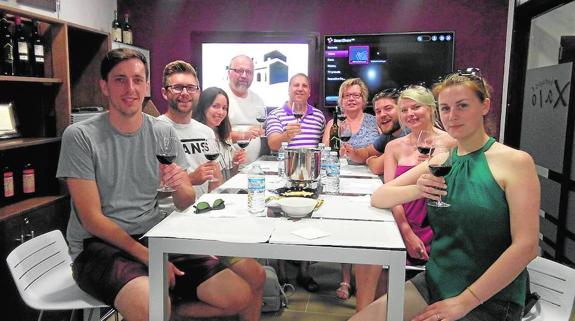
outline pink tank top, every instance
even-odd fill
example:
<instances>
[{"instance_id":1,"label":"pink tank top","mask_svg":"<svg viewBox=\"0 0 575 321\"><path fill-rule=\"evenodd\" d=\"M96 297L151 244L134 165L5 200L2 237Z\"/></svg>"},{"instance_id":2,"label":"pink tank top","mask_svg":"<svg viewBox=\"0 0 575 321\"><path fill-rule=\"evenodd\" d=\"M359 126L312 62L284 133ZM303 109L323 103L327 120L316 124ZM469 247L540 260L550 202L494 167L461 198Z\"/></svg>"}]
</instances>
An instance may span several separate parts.
<instances>
[{"instance_id":1,"label":"pink tank top","mask_svg":"<svg viewBox=\"0 0 575 321\"><path fill-rule=\"evenodd\" d=\"M422 241L425 244L427 253L430 254L431 243L433 235L433 232L427 219L427 213L426 198L420 199L405 203L403 205L407 221L413 231ZM401 175L415 166L416 165L398 165L396 169L396 177ZM407 265L418 265L424 263L421 259L413 258L407 255Z\"/></svg>"}]
</instances>

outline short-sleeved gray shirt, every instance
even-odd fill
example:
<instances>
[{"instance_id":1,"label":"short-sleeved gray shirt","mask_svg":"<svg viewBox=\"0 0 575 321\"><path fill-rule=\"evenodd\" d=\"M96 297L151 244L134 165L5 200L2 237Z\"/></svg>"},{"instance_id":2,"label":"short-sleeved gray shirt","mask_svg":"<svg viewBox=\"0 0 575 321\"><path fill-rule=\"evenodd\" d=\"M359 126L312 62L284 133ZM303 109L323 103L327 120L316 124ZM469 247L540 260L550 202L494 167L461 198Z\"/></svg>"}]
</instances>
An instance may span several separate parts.
<instances>
[{"instance_id":1,"label":"short-sleeved gray shirt","mask_svg":"<svg viewBox=\"0 0 575 321\"><path fill-rule=\"evenodd\" d=\"M57 173L58 178L77 178L95 181L98 189L102 213L131 235L142 234L146 232L163 218L158 209L156 196L160 178L159 163L155 156L156 139L152 125L157 122L164 124L177 138L175 130L168 124L145 114L141 128L133 134L122 134L109 124L108 113L103 113L90 119L71 125L64 131ZM82 226L73 203L67 230L67 237L70 247L71 256L75 258L83 249L83 239L94 237ZM178 144L178 154L175 162L184 168L188 168L181 145Z\"/></svg>"}]
</instances>

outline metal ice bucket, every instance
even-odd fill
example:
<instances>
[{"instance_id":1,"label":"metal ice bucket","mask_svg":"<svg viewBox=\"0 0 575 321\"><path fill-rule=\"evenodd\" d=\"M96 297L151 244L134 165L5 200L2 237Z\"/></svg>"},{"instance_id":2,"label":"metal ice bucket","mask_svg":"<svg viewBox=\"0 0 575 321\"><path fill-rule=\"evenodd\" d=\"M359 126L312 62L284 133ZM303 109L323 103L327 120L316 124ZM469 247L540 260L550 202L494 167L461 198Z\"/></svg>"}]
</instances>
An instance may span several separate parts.
<instances>
[{"instance_id":1,"label":"metal ice bucket","mask_svg":"<svg viewBox=\"0 0 575 321\"><path fill-rule=\"evenodd\" d=\"M316 148L288 148L286 151L286 165L285 172L289 181L296 183L308 183L317 182L320 176L321 156L321 151Z\"/></svg>"}]
</instances>

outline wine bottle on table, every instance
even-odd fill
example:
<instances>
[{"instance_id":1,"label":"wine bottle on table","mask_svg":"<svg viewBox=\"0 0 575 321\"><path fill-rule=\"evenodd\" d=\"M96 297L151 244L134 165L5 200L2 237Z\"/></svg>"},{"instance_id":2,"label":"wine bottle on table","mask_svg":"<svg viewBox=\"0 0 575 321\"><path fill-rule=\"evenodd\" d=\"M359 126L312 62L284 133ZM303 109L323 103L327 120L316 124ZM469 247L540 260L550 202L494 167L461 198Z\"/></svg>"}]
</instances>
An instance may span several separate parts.
<instances>
[{"instance_id":1,"label":"wine bottle on table","mask_svg":"<svg viewBox=\"0 0 575 321\"><path fill-rule=\"evenodd\" d=\"M117 18L117 12L115 9L114 14L114 18L112 22L112 35L113 41L120 42L122 42L122 27L120 23Z\"/></svg>"},{"instance_id":2,"label":"wine bottle on table","mask_svg":"<svg viewBox=\"0 0 575 321\"><path fill-rule=\"evenodd\" d=\"M32 68L33 75L37 77L44 77L45 49L44 45L43 40L39 33L39 24L37 20L33 18L32 23L33 27L33 31L31 39L32 49L33 47L32 54L33 61Z\"/></svg>"},{"instance_id":3,"label":"wine bottle on table","mask_svg":"<svg viewBox=\"0 0 575 321\"><path fill-rule=\"evenodd\" d=\"M18 76L31 76L30 49L30 44L29 37L22 23L21 17L16 16L15 19L16 28L15 35L14 58L15 64L15 74Z\"/></svg>"},{"instance_id":4,"label":"wine bottle on table","mask_svg":"<svg viewBox=\"0 0 575 321\"><path fill-rule=\"evenodd\" d=\"M334 151L339 152L340 146L341 144L339 136L339 128L337 118L337 112L334 108L333 116L332 120L334 121L330 130L330 135L329 146L331 147L331 151Z\"/></svg>"}]
</instances>

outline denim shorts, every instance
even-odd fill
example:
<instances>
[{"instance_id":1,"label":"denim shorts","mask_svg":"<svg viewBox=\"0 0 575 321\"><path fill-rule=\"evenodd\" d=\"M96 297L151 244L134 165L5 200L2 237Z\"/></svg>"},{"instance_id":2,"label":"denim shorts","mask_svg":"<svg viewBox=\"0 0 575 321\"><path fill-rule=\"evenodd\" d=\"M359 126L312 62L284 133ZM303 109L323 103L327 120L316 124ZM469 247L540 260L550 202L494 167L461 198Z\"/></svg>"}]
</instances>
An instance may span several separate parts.
<instances>
[{"instance_id":1,"label":"denim shorts","mask_svg":"<svg viewBox=\"0 0 575 321\"><path fill-rule=\"evenodd\" d=\"M496 300L488 300L471 311L464 317L459 320L465 321L520 321L522 317L522 312L523 308L515 303ZM425 301L429 304L436 303L431 298L426 280L426 273L424 272L417 275L410 280L418 290Z\"/></svg>"},{"instance_id":2,"label":"denim shorts","mask_svg":"<svg viewBox=\"0 0 575 321\"><path fill-rule=\"evenodd\" d=\"M124 251L96 238L84 239L84 248L72 264L73 276L81 289L113 307L115 299L120 290L130 281L141 276L148 276L148 266L136 260ZM176 259L170 261L179 269L185 272L185 275L176 278L176 285L171 291L174 302L185 300L197 301L197 288L200 284L225 268L217 258L212 256L194 256L178 255ZM146 241L140 241L135 235L134 239L146 246Z\"/></svg>"}]
</instances>

